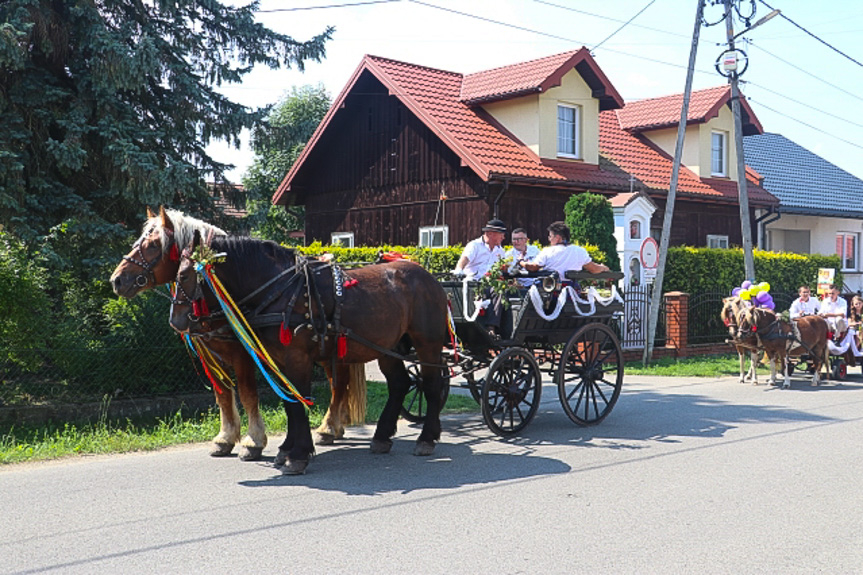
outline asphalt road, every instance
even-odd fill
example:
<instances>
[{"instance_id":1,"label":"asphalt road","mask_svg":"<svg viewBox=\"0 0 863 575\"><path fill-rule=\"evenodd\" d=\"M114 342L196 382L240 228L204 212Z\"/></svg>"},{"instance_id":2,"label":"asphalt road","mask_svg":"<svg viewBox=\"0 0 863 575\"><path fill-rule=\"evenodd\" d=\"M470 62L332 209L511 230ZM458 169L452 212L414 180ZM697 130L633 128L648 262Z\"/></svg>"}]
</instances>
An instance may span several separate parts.
<instances>
[{"instance_id":1,"label":"asphalt road","mask_svg":"<svg viewBox=\"0 0 863 575\"><path fill-rule=\"evenodd\" d=\"M211 459L203 444L147 453L0 467L0 573L365 573L509 574L514 573L860 573L863 568L863 489L860 440L863 435L863 379L855 369L850 381L813 388L798 378L790 391L738 384L736 380L628 377L618 405L606 421L594 428L577 428L561 413L554 388L546 385L541 412L521 437L507 441L492 436L478 416L446 417L442 444L430 459L410 455L417 429L402 423L391 455L371 455L367 449L371 428L352 428L348 440L319 451L306 476L284 477L270 465L281 436L272 436L266 462L244 463L235 458Z\"/></svg>"}]
</instances>

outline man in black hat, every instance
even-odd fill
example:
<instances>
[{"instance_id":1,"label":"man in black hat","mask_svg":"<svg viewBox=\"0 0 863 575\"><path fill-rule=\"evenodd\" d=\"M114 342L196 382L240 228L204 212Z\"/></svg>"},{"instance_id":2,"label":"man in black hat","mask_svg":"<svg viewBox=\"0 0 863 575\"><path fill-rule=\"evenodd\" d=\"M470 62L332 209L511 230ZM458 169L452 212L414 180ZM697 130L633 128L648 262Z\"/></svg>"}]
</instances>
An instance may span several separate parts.
<instances>
[{"instance_id":1,"label":"man in black hat","mask_svg":"<svg viewBox=\"0 0 863 575\"><path fill-rule=\"evenodd\" d=\"M504 239L506 231L506 226L504 222L498 219L491 219L482 229L483 235L467 244L464 249L454 271L455 275L464 275L469 279L474 279L478 280L489 271L493 264L504 257L505 253L501 245ZM497 337L502 315L502 303L500 294L482 294L491 301L480 319L480 321L493 337Z\"/></svg>"},{"instance_id":2,"label":"man in black hat","mask_svg":"<svg viewBox=\"0 0 863 575\"><path fill-rule=\"evenodd\" d=\"M464 249L454 271L458 275L465 275L470 279L478 279L484 275L496 261L504 257L505 253L501 246L505 237L506 229L505 223L498 219L491 219L482 229L483 235L467 244Z\"/></svg>"}]
</instances>

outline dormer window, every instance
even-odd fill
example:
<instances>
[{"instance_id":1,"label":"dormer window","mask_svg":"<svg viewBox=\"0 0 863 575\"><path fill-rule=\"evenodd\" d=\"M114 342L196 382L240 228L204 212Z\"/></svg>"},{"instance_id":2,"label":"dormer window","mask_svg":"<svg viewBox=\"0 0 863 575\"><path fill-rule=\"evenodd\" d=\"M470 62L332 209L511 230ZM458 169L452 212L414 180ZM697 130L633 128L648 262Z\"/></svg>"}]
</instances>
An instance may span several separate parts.
<instances>
[{"instance_id":1,"label":"dormer window","mask_svg":"<svg viewBox=\"0 0 863 575\"><path fill-rule=\"evenodd\" d=\"M726 132L718 131L711 132L711 176L725 177L728 175L727 170L727 142L728 138Z\"/></svg>"},{"instance_id":2,"label":"dormer window","mask_svg":"<svg viewBox=\"0 0 863 575\"><path fill-rule=\"evenodd\" d=\"M559 157L574 158L580 158L581 152L579 143L580 139L580 131L581 115L580 107L571 105L562 104L558 104L558 139L557 154Z\"/></svg>"}]
</instances>

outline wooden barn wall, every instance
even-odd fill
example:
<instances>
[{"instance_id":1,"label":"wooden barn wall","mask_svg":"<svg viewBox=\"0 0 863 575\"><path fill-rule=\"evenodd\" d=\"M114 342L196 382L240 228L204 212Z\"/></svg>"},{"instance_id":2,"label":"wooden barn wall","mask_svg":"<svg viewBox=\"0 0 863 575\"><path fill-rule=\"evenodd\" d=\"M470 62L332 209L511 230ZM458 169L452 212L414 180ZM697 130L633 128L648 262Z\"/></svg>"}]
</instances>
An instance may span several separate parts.
<instances>
[{"instance_id":1,"label":"wooden barn wall","mask_svg":"<svg viewBox=\"0 0 863 575\"><path fill-rule=\"evenodd\" d=\"M474 237L475 222L488 220L492 211L486 184L470 169L461 165L460 158L394 97L371 75L361 78L329 126L293 183L291 191L306 208L306 240L328 242L333 232L354 232L355 245L400 244L417 244L419 227L429 225L446 223L450 229L450 243L462 243ZM442 192L447 196L445 211L441 210L439 199Z\"/></svg>"},{"instance_id":2,"label":"wooden barn wall","mask_svg":"<svg viewBox=\"0 0 863 575\"><path fill-rule=\"evenodd\" d=\"M519 227L525 228L531 240L539 240L543 245L547 243L547 226L555 221L561 221L565 219L564 206L571 195L579 192L544 188L511 186L502 198L499 207L499 216L507 225L509 231ZM506 240L508 243L510 238L508 233ZM498 189L493 191L493 196Z\"/></svg>"},{"instance_id":3,"label":"wooden barn wall","mask_svg":"<svg viewBox=\"0 0 863 575\"><path fill-rule=\"evenodd\" d=\"M738 246L742 245L742 236L739 209L738 205L718 205L677 199L675 203L670 239L670 245L686 245L696 247L705 247L707 242L707 235L726 235L729 239L729 244ZM651 229L662 230L665 208L665 198L652 197L658 208L652 218ZM757 227L753 208L750 212L750 221L752 225L752 237L757 238Z\"/></svg>"}]
</instances>

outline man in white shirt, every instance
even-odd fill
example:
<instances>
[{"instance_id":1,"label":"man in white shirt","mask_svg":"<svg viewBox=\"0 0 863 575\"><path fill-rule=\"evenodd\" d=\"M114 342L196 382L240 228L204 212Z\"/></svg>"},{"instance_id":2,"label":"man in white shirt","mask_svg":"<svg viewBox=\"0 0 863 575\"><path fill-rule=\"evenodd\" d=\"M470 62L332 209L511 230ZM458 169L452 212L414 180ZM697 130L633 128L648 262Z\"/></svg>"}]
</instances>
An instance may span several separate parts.
<instances>
[{"instance_id":1,"label":"man in white shirt","mask_svg":"<svg viewBox=\"0 0 863 575\"><path fill-rule=\"evenodd\" d=\"M504 222L498 219L492 219L482 228L483 234L480 238L470 241L465 247L454 271L455 275L463 275L470 279L478 280L487 273L494 263L505 256L505 252L501 246L506 232L506 226ZM488 299L490 303L479 320L487 329L492 338L499 338L502 315L502 301L500 295L487 293L481 295Z\"/></svg>"},{"instance_id":2,"label":"man in white shirt","mask_svg":"<svg viewBox=\"0 0 863 575\"><path fill-rule=\"evenodd\" d=\"M536 271L544 269L557 271L561 280L565 279L565 272L570 270L577 271L585 270L593 274L610 270L607 266L593 262L586 249L578 245L570 244L570 230L564 222L560 221L551 224L548 228L550 245L542 250L532 262L521 262L520 266L529 271Z\"/></svg>"},{"instance_id":3,"label":"man in white shirt","mask_svg":"<svg viewBox=\"0 0 863 575\"><path fill-rule=\"evenodd\" d=\"M839 297L839 290L831 283L819 309L819 314L826 319L831 330L834 334L834 339L838 341L847 330L847 303L843 298Z\"/></svg>"},{"instance_id":4,"label":"man in white shirt","mask_svg":"<svg viewBox=\"0 0 863 575\"><path fill-rule=\"evenodd\" d=\"M790 318L794 319L808 315L813 315L818 314L820 307L819 303L816 299L811 299L811 292L809 287L803 284L798 291L799 297L792 302L790 309Z\"/></svg>"},{"instance_id":5,"label":"man in white shirt","mask_svg":"<svg viewBox=\"0 0 863 575\"><path fill-rule=\"evenodd\" d=\"M501 246L506 232L506 225L500 219L491 219L482 229L483 233L481 237L471 241L465 246L454 271L457 275L465 275L470 279L478 279L486 273L496 261L504 257L505 253Z\"/></svg>"},{"instance_id":6,"label":"man in white shirt","mask_svg":"<svg viewBox=\"0 0 863 575\"><path fill-rule=\"evenodd\" d=\"M506 252L506 257L512 258L512 263L510 266L511 273L519 267L519 262L523 261L532 262L540 251L538 247L530 243L526 231L522 228L517 228L512 231L511 240L514 246ZM521 278L517 280L522 287L529 287L534 283L534 278Z\"/></svg>"}]
</instances>

